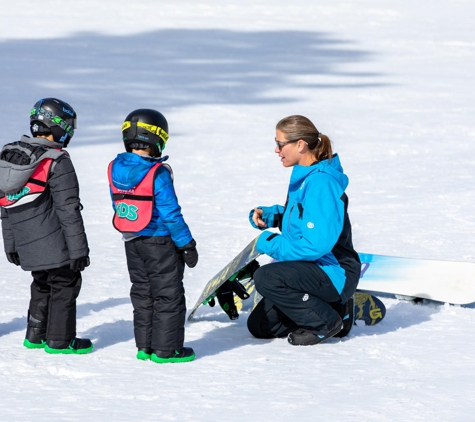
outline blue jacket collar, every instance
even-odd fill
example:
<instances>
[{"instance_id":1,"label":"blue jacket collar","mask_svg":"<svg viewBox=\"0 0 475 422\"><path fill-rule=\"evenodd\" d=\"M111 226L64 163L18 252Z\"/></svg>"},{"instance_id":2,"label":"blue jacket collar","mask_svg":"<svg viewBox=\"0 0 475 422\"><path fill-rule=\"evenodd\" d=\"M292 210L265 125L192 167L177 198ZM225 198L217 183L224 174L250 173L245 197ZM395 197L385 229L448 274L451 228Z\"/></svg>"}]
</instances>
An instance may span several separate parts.
<instances>
[{"instance_id":1,"label":"blue jacket collar","mask_svg":"<svg viewBox=\"0 0 475 422\"><path fill-rule=\"evenodd\" d=\"M297 184L300 185L309 175L321 172L331 176L339 183L344 191L348 185L348 178L343 171L338 154L334 154L331 160L324 160L310 166L294 165L290 180L290 184L293 185Z\"/></svg>"}]
</instances>

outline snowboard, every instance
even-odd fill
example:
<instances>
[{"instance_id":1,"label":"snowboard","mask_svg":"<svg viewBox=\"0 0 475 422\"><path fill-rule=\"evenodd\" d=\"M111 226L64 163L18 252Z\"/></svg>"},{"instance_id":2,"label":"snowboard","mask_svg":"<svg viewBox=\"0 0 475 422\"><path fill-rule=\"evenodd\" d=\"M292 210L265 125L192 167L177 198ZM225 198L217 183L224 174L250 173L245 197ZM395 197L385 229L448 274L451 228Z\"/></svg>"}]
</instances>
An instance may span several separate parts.
<instances>
[{"instance_id":1,"label":"snowboard","mask_svg":"<svg viewBox=\"0 0 475 422\"><path fill-rule=\"evenodd\" d=\"M464 305L475 302L475 263L451 261L418 259L360 253L359 255L362 263L361 276L358 289L369 292L388 294L406 298L425 299L453 304Z\"/></svg>"},{"instance_id":2,"label":"snowboard","mask_svg":"<svg viewBox=\"0 0 475 422\"><path fill-rule=\"evenodd\" d=\"M252 311L261 298L254 285L253 276L254 272L259 268L259 264L256 259L261 255L256 249L256 246L258 237L256 237L226 266L219 272L208 282L191 311L188 320L192 320L197 309L202 305L207 305L214 306L217 300L220 306L231 320L239 318L239 311ZM379 322L384 318L386 311L384 304L376 297L368 293L359 292L355 297L355 318L364 321L366 325L373 325Z\"/></svg>"}]
</instances>

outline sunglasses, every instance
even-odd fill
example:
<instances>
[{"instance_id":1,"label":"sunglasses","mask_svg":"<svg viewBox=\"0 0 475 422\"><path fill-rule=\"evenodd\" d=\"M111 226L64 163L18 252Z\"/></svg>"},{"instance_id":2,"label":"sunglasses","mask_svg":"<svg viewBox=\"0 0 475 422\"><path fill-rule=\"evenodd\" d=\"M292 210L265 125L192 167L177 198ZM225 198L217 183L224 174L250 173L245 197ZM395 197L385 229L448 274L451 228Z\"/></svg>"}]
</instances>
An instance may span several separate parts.
<instances>
[{"instance_id":1,"label":"sunglasses","mask_svg":"<svg viewBox=\"0 0 475 422\"><path fill-rule=\"evenodd\" d=\"M275 141L277 148L278 148L280 152L284 146L288 144L297 142L301 139L291 140L284 142L277 141L277 139L275 139Z\"/></svg>"}]
</instances>

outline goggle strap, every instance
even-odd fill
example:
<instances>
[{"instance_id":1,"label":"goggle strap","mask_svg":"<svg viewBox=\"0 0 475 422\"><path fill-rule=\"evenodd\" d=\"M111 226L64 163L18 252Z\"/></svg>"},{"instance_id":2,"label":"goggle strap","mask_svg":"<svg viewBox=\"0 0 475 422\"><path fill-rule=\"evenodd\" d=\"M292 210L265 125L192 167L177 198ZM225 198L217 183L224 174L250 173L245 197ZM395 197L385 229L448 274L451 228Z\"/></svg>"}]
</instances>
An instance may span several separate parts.
<instances>
[{"instance_id":1,"label":"goggle strap","mask_svg":"<svg viewBox=\"0 0 475 422\"><path fill-rule=\"evenodd\" d=\"M134 132L130 138L134 138L137 133L137 126L142 128L149 132L158 136L162 139L162 140L165 145L169 137L168 133L163 129L157 126L152 125L140 122L135 122L125 121L122 126L122 132L127 129L134 128Z\"/></svg>"},{"instance_id":2,"label":"goggle strap","mask_svg":"<svg viewBox=\"0 0 475 422\"><path fill-rule=\"evenodd\" d=\"M75 123L73 126L59 116L55 115L51 118L47 117L48 116L44 113L48 111L41 107L33 108L30 113L30 119L33 115L38 121L42 121L39 118L40 113L43 117L43 119L47 119L62 129L69 135L72 137L74 135ZM74 119L74 123L75 121L77 119Z\"/></svg>"}]
</instances>

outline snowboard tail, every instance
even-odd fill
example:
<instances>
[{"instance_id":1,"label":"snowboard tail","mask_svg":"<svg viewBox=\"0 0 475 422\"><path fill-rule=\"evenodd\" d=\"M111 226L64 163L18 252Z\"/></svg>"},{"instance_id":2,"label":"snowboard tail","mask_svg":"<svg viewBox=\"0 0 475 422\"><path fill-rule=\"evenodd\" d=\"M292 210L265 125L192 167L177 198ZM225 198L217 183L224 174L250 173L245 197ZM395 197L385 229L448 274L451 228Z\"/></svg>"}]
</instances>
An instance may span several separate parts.
<instances>
[{"instance_id":1,"label":"snowboard tail","mask_svg":"<svg viewBox=\"0 0 475 422\"><path fill-rule=\"evenodd\" d=\"M377 324L383 320L385 316L386 312L385 306L381 300L375 296L371 295L371 294L359 291L356 291L354 296L355 308L355 320L360 320L364 321L365 325L373 325Z\"/></svg>"}]
</instances>

